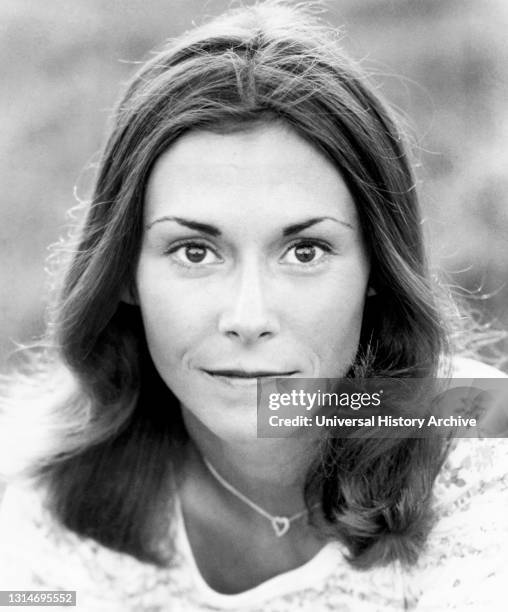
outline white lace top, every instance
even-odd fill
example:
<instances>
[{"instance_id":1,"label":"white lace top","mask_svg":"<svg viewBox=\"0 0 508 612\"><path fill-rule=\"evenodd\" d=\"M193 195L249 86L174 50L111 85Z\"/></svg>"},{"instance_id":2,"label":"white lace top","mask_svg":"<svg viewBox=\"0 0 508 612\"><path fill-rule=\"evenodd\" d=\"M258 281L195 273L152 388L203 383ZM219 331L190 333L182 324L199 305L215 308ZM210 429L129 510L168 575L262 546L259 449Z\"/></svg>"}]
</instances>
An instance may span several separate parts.
<instances>
[{"instance_id":1,"label":"white lace top","mask_svg":"<svg viewBox=\"0 0 508 612\"><path fill-rule=\"evenodd\" d=\"M353 570L344 559L344 548L338 543L328 543L316 556L299 568L286 572L242 593L229 595L219 593L210 588L201 575L194 559L178 503L173 523L175 551L171 567L162 569L110 550L89 539L84 539L62 528L52 520L36 491L12 486L7 491L0 509L0 590L30 589L35 590L77 590L77 609L83 612L198 612L228 610L248 612L315 612L331 610L335 612L369 612L390 610L504 612L508 611L508 439L458 439L435 484L435 505L439 519L416 566L409 570L397 565L363 571Z\"/></svg>"}]
</instances>

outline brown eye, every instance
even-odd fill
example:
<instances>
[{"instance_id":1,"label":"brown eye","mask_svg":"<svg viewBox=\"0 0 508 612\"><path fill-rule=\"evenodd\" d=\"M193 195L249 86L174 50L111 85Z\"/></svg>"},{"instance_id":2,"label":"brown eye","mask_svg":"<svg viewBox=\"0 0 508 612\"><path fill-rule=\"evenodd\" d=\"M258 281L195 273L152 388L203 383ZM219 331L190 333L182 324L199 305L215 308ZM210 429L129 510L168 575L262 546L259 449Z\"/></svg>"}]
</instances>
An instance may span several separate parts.
<instances>
[{"instance_id":1,"label":"brown eye","mask_svg":"<svg viewBox=\"0 0 508 612\"><path fill-rule=\"evenodd\" d=\"M200 242L191 241L174 246L167 250L166 254L171 256L171 259L178 264L189 268L207 266L207 265L221 263L222 261L220 257L212 247Z\"/></svg>"},{"instance_id":2,"label":"brown eye","mask_svg":"<svg viewBox=\"0 0 508 612\"><path fill-rule=\"evenodd\" d=\"M321 241L313 240L303 240L291 246L286 252L284 256L284 262L292 265L296 265L308 267L319 264L326 259L326 257L332 253L332 248L328 244Z\"/></svg>"},{"instance_id":3,"label":"brown eye","mask_svg":"<svg viewBox=\"0 0 508 612\"><path fill-rule=\"evenodd\" d=\"M316 254L316 247L313 245L300 245L294 248L294 253L296 258L299 262L303 263L307 263L311 261L315 258Z\"/></svg>"},{"instance_id":4,"label":"brown eye","mask_svg":"<svg viewBox=\"0 0 508 612\"><path fill-rule=\"evenodd\" d=\"M189 262L195 263L199 263L203 261L206 256L207 248L202 246L195 245L191 246L185 246L185 255Z\"/></svg>"}]
</instances>

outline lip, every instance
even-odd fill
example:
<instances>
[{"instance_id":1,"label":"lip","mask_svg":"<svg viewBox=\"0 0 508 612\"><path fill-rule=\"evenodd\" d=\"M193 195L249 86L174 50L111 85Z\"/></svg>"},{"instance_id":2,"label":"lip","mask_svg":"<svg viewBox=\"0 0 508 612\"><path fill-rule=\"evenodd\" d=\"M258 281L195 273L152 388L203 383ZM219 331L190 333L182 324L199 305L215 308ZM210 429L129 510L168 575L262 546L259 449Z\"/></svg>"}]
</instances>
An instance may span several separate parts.
<instances>
[{"instance_id":1,"label":"lip","mask_svg":"<svg viewBox=\"0 0 508 612\"><path fill-rule=\"evenodd\" d=\"M207 373L213 376L244 379L268 377L281 377L292 376L298 372L294 370L282 372L280 371L260 370L252 370L230 369L219 369L215 370L203 370Z\"/></svg>"},{"instance_id":2,"label":"lip","mask_svg":"<svg viewBox=\"0 0 508 612\"><path fill-rule=\"evenodd\" d=\"M271 378L292 376L298 371L289 371L285 372L261 370L254 370L250 371L242 370L208 370L202 369L205 375L217 382L221 382L230 387L240 387L242 388L249 387L257 390L257 385L258 379L262 379L266 380Z\"/></svg>"}]
</instances>

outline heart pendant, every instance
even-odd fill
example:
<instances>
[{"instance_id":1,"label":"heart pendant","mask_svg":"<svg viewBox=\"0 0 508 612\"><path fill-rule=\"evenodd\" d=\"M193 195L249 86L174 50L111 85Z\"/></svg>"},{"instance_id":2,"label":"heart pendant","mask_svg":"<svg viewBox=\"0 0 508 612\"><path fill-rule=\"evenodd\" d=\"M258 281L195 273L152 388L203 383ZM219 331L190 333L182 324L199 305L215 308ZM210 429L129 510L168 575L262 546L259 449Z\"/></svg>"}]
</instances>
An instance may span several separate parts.
<instances>
[{"instance_id":1,"label":"heart pendant","mask_svg":"<svg viewBox=\"0 0 508 612\"><path fill-rule=\"evenodd\" d=\"M277 537L281 537L286 534L289 529L290 525L290 520L286 517L280 517L278 516L271 519L271 522Z\"/></svg>"}]
</instances>

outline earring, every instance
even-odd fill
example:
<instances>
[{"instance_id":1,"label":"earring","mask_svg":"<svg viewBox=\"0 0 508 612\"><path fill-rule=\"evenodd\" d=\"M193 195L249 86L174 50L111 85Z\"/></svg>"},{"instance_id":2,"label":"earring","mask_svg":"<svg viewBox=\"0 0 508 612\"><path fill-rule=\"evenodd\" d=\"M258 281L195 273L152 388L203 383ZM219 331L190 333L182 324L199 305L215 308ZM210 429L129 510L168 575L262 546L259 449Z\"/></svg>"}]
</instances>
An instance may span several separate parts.
<instances>
[{"instance_id":1,"label":"earring","mask_svg":"<svg viewBox=\"0 0 508 612\"><path fill-rule=\"evenodd\" d=\"M377 291L372 287L369 287L367 293L367 297L369 297L377 295Z\"/></svg>"}]
</instances>

